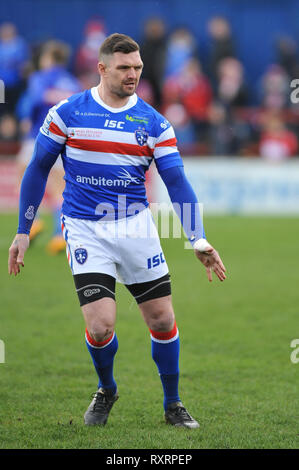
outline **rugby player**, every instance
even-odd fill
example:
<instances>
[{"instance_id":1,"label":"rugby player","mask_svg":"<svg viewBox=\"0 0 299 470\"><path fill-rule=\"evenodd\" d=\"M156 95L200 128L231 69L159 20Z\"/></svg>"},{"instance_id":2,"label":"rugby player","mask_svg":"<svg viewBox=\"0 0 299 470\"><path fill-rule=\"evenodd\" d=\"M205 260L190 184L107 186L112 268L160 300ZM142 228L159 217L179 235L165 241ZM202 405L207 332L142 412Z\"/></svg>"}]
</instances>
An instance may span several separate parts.
<instances>
[{"instance_id":1,"label":"rugby player","mask_svg":"<svg viewBox=\"0 0 299 470\"><path fill-rule=\"evenodd\" d=\"M153 160L168 192L197 258L204 264L210 282L213 271L221 282L225 279L225 268L218 253L206 240L196 196L185 175L173 128L165 118L137 96L136 91L143 67L138 44L130 37L116 33L105 39L100 48L98 69L100 77L99 85L60 102L50 110L38 134L32 159L22 179L18 229L9 251L9 273L17 275L24 264L24 255L29 245L30 228L44 192L48 174L56 159L61 154L65 172L65 186L61 220L67 247L67 255L86 325L85 340L99 378L98 389L84 416L85 425L105 425L111 409L119 395L113 372L113 364L118 345L115 329L116 318L115 281L122 282L135 298L151 335L152 355L160 376L164 394L164 413L167 424L195 429L200 425L183 406L179 393L179 334L172 303L169 271L147 201L144 182L146 172ZM191 222L182 209L184 204L190 205Z\"/></svg>"}]
</instances>

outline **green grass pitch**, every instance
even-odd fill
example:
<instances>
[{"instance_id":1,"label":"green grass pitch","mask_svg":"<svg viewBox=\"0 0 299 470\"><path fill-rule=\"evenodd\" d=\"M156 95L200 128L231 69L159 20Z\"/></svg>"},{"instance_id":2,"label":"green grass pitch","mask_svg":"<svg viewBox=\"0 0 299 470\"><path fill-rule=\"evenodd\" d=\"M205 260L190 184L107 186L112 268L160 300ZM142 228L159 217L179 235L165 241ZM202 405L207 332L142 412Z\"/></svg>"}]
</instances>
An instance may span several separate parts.
<instances>
[{"instance_id":1,"label":"green grass pitch","mask_svg":"<svg viewBox=\"0 0 299 470\"><path fill-rule=\"evenodd\" d=\"M5 344L5 363L0 363L0 448L45 449L69 448L80 449L134 449L299 448L298 409L299 363L291 363L291 341L299 336L298 288L299 284L298 251L299 220L295 218L243 217L205 217L205 227L209 241L218 249L227 268L227 280L222 284L216 279L209 285L203 266L195 259L192 250L183 250L183 239L161 240L172 276L173 300L181 339L180 388L181 398L192 415L200 421L201 427L195 430L176 429L163 423L162 390L155 365L151 358L149 333L134 302L123 286L117 286L118 311L117 330L119 347L115 362L115 377L118 383L120 398L113 409L106 428L84 427L83 415L96 388L97 378L84 342L84 324L65 255L50 257L44 251L50 235L50 230L41 236L27 253L21 275L16 278L7 275L7 250L14 235L17 219L16 215L1 215L1 291L0 338Z\"/></svg>"}]
</instances>

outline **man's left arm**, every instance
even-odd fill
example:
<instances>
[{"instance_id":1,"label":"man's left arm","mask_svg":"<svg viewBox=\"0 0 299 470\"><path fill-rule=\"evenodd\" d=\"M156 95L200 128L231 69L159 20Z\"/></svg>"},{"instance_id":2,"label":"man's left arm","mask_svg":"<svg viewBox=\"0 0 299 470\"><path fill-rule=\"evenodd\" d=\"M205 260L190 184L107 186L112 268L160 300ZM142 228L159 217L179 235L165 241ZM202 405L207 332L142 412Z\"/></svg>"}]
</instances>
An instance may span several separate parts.
<instances>
[{"instance_id":1,"label":"man's left arm","mask_svg":"<svg viewBox=\"0 0 299 470\"><path fill-rule=\"evenodd\" d=\"M195 193L185 174L183 164L175 166L161 168L158 163L157 167L160 175L167 188L173 206L180 220L185 233L193 247L196 256L205 266L208 278L211 283L212 279L212 271L214 271L220 281L225 280L225 267L217 251L210 245L206 239L198 201Z\"/></svg>"},{"instance_id":2,"label":"man's left arm","mask_svg":"<svg viewBox=\"0 0 299 470\"><path fill-rule=\"evenodd\" d=\"M225 273L225 268L217 251L207 242L205 234L197 197L185 174L184 169L183 162L177 147L177 141L172 125L161 115L157 114L156 129L156 136L154 150L154 157L157 169L167 188L171 200L175 210L180 220L185 233L193 247L196 256L205 266L209 281L212 281L212 272L213 270L221 282L226 278Z\"/></svg>"}]
</instances>

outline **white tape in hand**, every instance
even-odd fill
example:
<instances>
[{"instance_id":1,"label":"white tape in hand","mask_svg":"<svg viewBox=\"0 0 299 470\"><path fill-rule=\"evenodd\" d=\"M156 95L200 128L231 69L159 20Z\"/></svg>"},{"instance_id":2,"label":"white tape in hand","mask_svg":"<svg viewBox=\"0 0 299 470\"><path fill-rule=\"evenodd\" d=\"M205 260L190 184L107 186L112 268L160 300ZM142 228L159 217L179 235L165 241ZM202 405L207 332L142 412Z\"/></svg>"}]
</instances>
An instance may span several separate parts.
<instances>
[{"instance_id":1,"label":"white tape in hand","mask_svg":"<svg viewBox=\"0 0 299 470\"><path fill-rule=\"evenodd\" d=\"M194 249L200 252L206 252L206 251L211 249L212 247L207 241L206 239L202 238L196 241L193 246Z\"/></svg>"}]
</instances>

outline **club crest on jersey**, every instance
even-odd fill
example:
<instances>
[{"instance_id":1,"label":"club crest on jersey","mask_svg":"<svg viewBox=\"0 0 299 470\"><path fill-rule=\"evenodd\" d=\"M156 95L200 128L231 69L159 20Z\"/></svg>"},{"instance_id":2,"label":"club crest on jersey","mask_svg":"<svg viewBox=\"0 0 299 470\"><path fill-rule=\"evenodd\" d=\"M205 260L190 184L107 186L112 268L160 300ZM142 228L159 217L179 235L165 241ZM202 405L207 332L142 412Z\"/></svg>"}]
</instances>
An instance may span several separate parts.
<instances>
[{"instance_id":1,"label":"club crest on jersey","mask_svg":"<svg viewBox=\"0 0 299 470\"><path fill-rule=\"evenodd\" d=\"M145 129L139 129L135 131L135 137L137 141L137 143L141 146L145 145L147 141L149 136L148 132L145 131Z\"/></svg>"},{"instance_id":2,"label":"club crest on jersey","mask_svg":"<svg viewBox=\"0 0 299 470\"><path fill-rule=\"evenodd\" d=\"M86 261L88 256L87 250L84 248L77 248L74 253L75 255L76 260L79 264L83 265Z\"/></svg>"}]
</instances>

